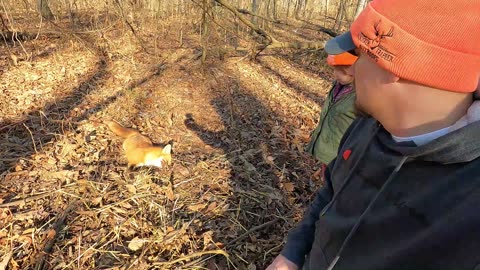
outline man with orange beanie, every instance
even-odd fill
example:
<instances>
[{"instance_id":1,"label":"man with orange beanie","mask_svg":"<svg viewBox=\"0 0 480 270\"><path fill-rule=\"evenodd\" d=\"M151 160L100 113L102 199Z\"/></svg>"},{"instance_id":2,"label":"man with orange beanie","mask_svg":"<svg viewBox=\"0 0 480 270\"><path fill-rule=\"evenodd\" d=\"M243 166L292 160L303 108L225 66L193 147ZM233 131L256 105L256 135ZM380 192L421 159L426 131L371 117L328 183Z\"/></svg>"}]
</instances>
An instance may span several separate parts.
<instances>
[{"instance_id":1,"label":"man with orange beanie","mask_svg":"<svg viewBox=\"0 0 480 270\"><path fill-rule=\"evenodd\" d=\"M336 157L339 144L342 137L355 118L355 111L354 107L355 97L355 93L353 87L352 65L358 58L347 51L336 55L328 55L327 60L328 65L333 68L335 79L334 85L328 94L322 109L319 123L311 135L310 143L307 146L306 151L322 163L322 171L324 172L327 164L331 162Z\"/></svg>"},{"instance_id":2,"label":"man with orange beanie","mask_svg":"<svg viewBox=\"0 0 480 270\"><path fill-rule=\"evenodd\" d=\"M326 173L326 184L317 194L302 220L290 233L282 252L267 269L287 270L296 269L397 269L480 269L480 217L478 210L480 203L480 102L475 94L480 76L480 0L458 0L453 2L445 0L373 0L352 24L349 32L328 42L325 49L330 54L337 54L354 49L359 57L354 66L356 105L362 116L353 122L343 138L336 159L329 164Z\"/></svg>"}]
</instances>

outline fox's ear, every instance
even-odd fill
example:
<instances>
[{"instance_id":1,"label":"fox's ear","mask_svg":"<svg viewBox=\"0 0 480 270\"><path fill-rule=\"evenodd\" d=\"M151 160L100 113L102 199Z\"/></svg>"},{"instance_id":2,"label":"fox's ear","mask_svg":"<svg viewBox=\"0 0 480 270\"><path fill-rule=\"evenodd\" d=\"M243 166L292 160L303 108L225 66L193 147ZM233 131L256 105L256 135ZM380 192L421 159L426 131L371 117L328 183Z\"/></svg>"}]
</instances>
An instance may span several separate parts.
<instances>
[{"instance_id":1,"label":"fox's ear","mask_svg":"<svg viewBox=\"0 0 480 270\"><path fill-rule=\"evenodd\" d=\"M165 146L162 151L164 154L171 154L171 150L172 148L170 144L169 144Z\"/></svg>"}]
</instances>

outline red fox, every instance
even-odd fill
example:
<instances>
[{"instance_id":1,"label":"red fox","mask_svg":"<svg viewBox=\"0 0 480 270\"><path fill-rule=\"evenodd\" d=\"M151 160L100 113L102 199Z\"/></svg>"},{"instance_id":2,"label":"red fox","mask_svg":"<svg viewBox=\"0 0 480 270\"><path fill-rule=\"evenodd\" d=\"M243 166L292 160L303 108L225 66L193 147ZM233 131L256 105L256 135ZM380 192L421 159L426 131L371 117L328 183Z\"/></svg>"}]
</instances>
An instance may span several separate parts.
<instances>
[{"instance_id":1,"label":"red fox","mask_svg":"<svg viewBox=\"0 0 480 270\"><path fill-rule=\"evenodd\" d=\"M106 124L113 133L125 139L123 143L123 147L128 161L128 168L144 166L153 166L161 168L165 161L169 166L171 163L171 145L169 144L164 147L154 146L150 139L145 136L140 134L137 130L126 128L114 121L106 121Z\"/></svg>"}]
</instances>

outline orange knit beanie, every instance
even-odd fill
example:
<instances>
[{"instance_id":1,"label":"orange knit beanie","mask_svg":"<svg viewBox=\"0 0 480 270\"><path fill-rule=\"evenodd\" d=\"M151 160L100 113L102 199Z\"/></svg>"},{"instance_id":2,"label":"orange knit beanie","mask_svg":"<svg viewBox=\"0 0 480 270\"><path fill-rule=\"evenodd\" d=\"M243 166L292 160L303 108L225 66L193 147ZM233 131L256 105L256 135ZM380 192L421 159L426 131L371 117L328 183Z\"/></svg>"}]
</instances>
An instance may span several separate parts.
<instances>
[{"instance_id":1,"label":"orange knit beanie","mask_svg":"<svg viewBox=\"0 0 480 270\"><path fill-rule=\"evenodd\" d=\"M480 0L455 0L373 0L367 6L353 23L350 30L354 45L362 50L382 67L400 77L409 80L436 88L459 92L474 92L480 77Z\"/></svg>"}]
</instances>

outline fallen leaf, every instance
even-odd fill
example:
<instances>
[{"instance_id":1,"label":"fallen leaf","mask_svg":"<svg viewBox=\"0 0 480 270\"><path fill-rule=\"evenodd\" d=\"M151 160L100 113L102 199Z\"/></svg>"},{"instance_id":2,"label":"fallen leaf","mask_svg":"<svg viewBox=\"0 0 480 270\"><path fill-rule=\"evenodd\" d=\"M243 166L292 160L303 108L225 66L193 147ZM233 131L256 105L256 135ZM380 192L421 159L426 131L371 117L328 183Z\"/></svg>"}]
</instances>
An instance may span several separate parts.
<instances>
[{"instance_id":1,"label":"fallen leaf","mask_svg":"<svg viewBox=\"0 0 480 270\"><path fill-rule=\"evenodd\" d=\"M207 204L203 203L201 204L197 204L189 205L188 208L189 210L194 211L198 211L206 207Z\"/></svg>"},{"instance_id":2,"label":"fallen leaf","mask_svg":"<svg viewBox=\"0 0 480 270\"><path fill-rule=\"evenodd\" d=\"M295 187L294 187L293 183L288 182L290 183L285 183L284 182L283 187L287 192L291 192L293 191Z\"/></svg>"},{"instance_id":3,"label":"fallen leaf","mask_svg":"<svg viewBox=\"0 0 480 270\"><path fill-rule=\"evenodd\" d=\"M121 202L117 204L119 205L123 208L128 209L132 209L133 207L130 203L126 202Z\"/></svg>"},{"instance_id":4,"label":"fallen leaf","mask_svg":"<svg viewBox=\"0 0 480 270\"><path fill-rule=\"evenodd\" d=\"M185 167L181 166L180 167L178 170L179 174L181 174L183 176L188 176L190 173L189 169Z\"/></svg>"},{"instance_id":5,"label":"fallen leaf","mask_svg":"<svg viewBox=\"0 0 480 270\"><path fill-rule=\"evenodd\" d=\"M32 238L30 236L24 235L25 236L20 236L18 237L18 241L20 241L22 243L28 244L32 244L33 242Z\"/></svg>"},{"instance_id":6,"label":"fallen leaf","mask_svg":"<svg viewBox=\"0 0 480 270\"><path fill-rule=\"evenodd\" d=\"M136 187L134 185L128 184L127 183L126 187L129 192L133 194L136 194Z\"/></svg>"},{"instance_id":7,"label":"fallen leaf","mask_svg":"<svg viewBox=\"0 0 480 270\"><path fill-rule=\"evenodd\" d=\"M15 171L17 172L22 170L23 169L21 164L17 164L15 167Z\"/></svg>"},{"instance_id":8,"label":"fallen leaf","mask_svg":"<svg viewBox=\"0 0 480 270\"><path fill-rule=\"evenodd\" d=\"M123 208L128 209L132 209L133 207L130 203L126 202L120 202L119 205L120 206Z\"/></svg>"},{"instance_id":9,"label":"fallen leaf","mask_svg":"<svg viewBox=\"0 0 480 270\"><path fill-rule=\"evenodd\" d=\"M133 251L136 251L142 248L144 244L144 240L140 239L137 237L136 237L132 239L128 245L128 248Z\"/></svg>"},{"instance_id":10,"label":"fallen leaf","mask_svg":"<svg viewBox=\"0 0 480 270\"><path fill-rule=\"evenodd\" d=\"M274 162L273 162L275 158L271 156L267 156L266 161L266 163L270 165L274 165Z\"/></svg>"},{"instance_id":11,"label":"fallen leaf","mask_svg":"<svg viewBox=\"0 0 480 270\"><path fill-rule=\"evenodd\" d=\"M215 210L217 207L217 203L215 202L213 202L208 206L207 211L208 212Z\"/></svg>"},{"instance_id":12,"label":"fallen leaf","mask_svg":"<svg viewBox=\"0 0 480 270\"><path fill-rule=\"evenodd\" d=\"M242 156L238 157L244 162L245 167L247 171L252 172L256 171L256 169L254 165L249 162Z\"/></svg>"},{"instance_id":13,"label":"fallen leaf","mask_svg":"<svg viewBox=\"0 0 480 270\"><path fill-rule=\"evenodd\" d=\"M123 209L118 207L112 206L112 210L113 209L115 213L126 214L128 214L128 212L124 210Z\"/></svg>"},{"instance_id":14,"label":"fallen leaf","mask_svg":"<svg viewBox=\"0 0 480 270\"><path fill-rule=\"evenodd\" d=\"M102 203L103 197L96 197L98 198L94 198L92 201L92 205L100 205Z\"/></svg>"},{"instance_id":15,"label":"fallen leaf","mask_svg":"<svg viewBox=\"0 0 480 270\"><path fill-rule=\"evenodd\" d=\"M208 231L203 234L203 240L204 250L207 246L208 248L209 243L213 242L212 241L213 233L213 231Z\"/></svg>"},{"instance_id":16,"label":"fallen leaf","mask_svg":"<svg viewBox=\"0 0 480 270\"><path fill-rule=\"evenodd\" d=\"M14 251L11 251L5 255L0 263L0 270L5 270L7 267L11 258L12 258L13 252Z\"/></svg>"},{"instance_id":17,"label":"fallen leaf","mask_svg":"<svg viewBox=\"0 0 480 270\"><path fill-rule=\"evenodd\" d=\"M174 201L175 197L173 191L173 187L172 189L171 185L170 185L163 190L165 190L165 194L170 201Z\"/></svg>"},{"instance_id":18,"label":"fallen leaf","mask_svg":"<svg viewBox=\"0 0 480 270\"><path fill-rule=\"evenodd\" d=\"M88 181L86 180L77 180L77 185L79 194L80 193L85 193L88 189Z\"/></svg>"},{"instance_id":19,"label":"fallen leaf","mask_svg":"<svg viewBox=\"0 0 480 270\"><path fill-rule=\"evenodd\" d=\"M31 233L35 232L36 228L31 228L24 230L22 233L23 235L27 234L31 234Z\"/></svg>"},{"instance_id":20,"label":"fallen leaf","mask_svg":"<svg viewBox=\"0 0 480 270\"><path fill-rule=\"evenodd\" d=\"M57 233L54 229L50 229L47 233L46 235L46 239L49 240L54 239L57 234Z\"/></svg>"}]
</instances>

